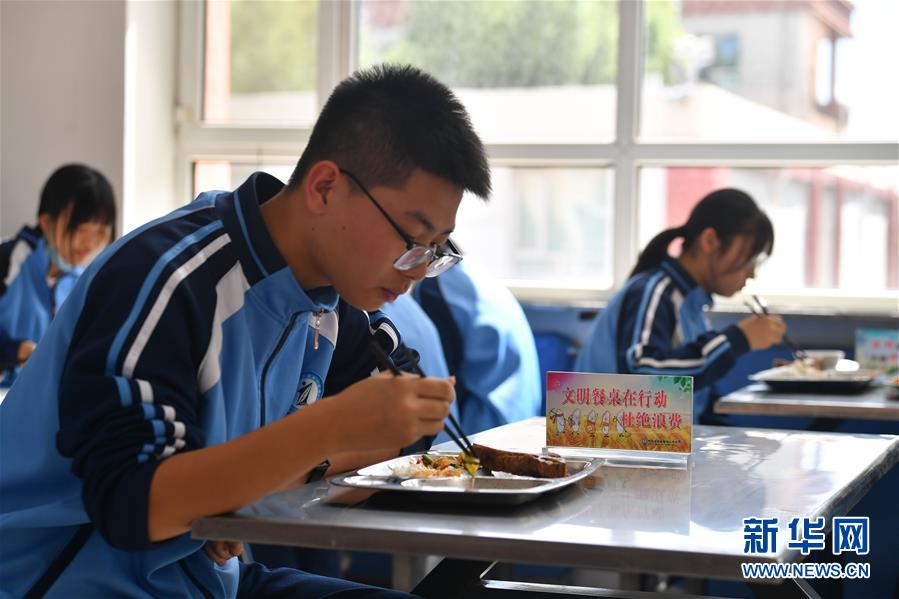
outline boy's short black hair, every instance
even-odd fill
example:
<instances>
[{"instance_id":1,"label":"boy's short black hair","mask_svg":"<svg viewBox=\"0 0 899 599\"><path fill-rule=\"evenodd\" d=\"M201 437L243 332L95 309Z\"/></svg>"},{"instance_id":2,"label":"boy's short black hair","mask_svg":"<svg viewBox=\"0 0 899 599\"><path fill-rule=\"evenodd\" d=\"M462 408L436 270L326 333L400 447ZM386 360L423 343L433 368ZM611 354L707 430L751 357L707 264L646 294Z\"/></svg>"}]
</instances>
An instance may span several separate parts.
<instances>
[{"instance_id":1,"label":"boy's short black hair","mask_svg":"<svg viewBox=\"0 0 899 599\"><path fill-rule=\"evenodd\" d=\"M401 186L416 167L442 178L484 199L490 195L490 172L482 143L474 131L468 114L451 90L431 76L411 66L380 65L369 69L358 71L338 85L329 98L317 120L308 143L288 183L288 188L297 188L313 163L323 160L331 160L355 175L368 187L380 185Z\"/></svg>"},{"instance_id":2,"label":"boy's short black hair","mask_svg":"<svg viewBox=\"0 0 899 599\"><path fill-rule=\"evenodd\" d=\"M114 194L111 186L107 179L96 169L82 164L68 164L59 168L48 178L41 192L38 216L45 214L55 218L71 206L67 229L71 234L79 225L89 222L98 222L112 227L114 236L116 209Z\"/></svg>"}]
</instances>

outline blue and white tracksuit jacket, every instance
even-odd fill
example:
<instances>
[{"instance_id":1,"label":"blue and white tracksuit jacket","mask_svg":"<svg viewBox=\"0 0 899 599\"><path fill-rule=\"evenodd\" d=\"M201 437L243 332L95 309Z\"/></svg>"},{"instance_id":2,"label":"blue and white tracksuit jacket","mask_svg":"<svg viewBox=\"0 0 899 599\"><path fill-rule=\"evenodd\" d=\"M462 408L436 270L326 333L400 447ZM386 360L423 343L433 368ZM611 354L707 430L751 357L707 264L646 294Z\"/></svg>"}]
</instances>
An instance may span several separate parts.
<instances>
[{"instance_id":1,"label":"blue and white tracksuit jacket","mask_svg":"<svg viewBox=\"0 0 899 599\"><path fill-rule=\"evenodd\" d=\"M437 327L450 373L456 377L456 400L462 428L468 434L538 415L542 401L542 383L534 337L522 308L510 291L490 277L482 276L463 262L437 277L422 280L413 289L413 295Z\"/></svg>"},{"instance_id":2,"label":"blue and white tracksuit jacket","mask_svg":"<svg viewBox=\"0 0 899 599\"><path fill-rule=\"evenodd\" d=\"M56 311L71 291L83 269L77 269L61 275L51 287L46 280L50 262L40 230L24 227L15 238L11 239L0 246L0 336L0 364L14 362L21 340L39 341L48 327Z\"/></svg>"},{"instance_id":3,"label":"blue and white tracksuit jacket","mask_svg":"<svg viewBox=\"0 0 899 599\"><path fill-rule=\"evenodd\" d=\"M695 423L710 407L710 390L712 383L726 374L738 357L750 350L746 338L735 324L719 332L711 330L704 311L713 303L711 298L675 260L668 258L657 268L635 275L610 301L593 323L575 364L575 371L606 373L683 375L692 376L694 380L693 419Z\"/></svg>"},{"instance_id":4,"label":"blue and white tracksuit jacket","mask_svg":"<svg viewBox=\"0 0 899 599\"><path fill-rule=\"evenodd\" d=\"M47 596L234 597L239 580L237 559L218 567L187 534L158 544L150 541L147 528L149 487L156 468L166 456L228 441L254 430L321 396L337 334L336 295L334 288L301 289L264 227L259 205L284 187L276 178L256 172L234 192L205 192L190 204L122 238L100 255L83 274L0 407L0 597L20 597L53 561L81 525L90 522L94 530Z\"/></svg>"},{"instance_id":5,"label":"blue and white tracksuit jacket","mask_svg":"<svg viewBox=\"0 0 899 599\"><path fill-rule=\"evenodd\" d=\"M0 296L2 296L21 271L22 266L43 236L39 228L25 226L14 236L0 242Z\"/></svg>"}]
</instances>

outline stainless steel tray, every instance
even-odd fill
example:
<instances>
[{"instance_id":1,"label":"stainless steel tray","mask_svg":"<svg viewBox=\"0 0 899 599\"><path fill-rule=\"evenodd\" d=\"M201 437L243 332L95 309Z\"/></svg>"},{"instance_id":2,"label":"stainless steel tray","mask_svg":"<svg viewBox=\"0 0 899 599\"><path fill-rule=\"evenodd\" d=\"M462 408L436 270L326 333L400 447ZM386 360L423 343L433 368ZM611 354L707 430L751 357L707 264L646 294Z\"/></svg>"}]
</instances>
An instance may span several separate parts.
<instances>
[{"instance_id":1,"label":"stainless steel tray","mask_svg":"<svg viewBox=\"0 0 899 599\"><path fill-rule=\"evenodd\" d=\"M836 393L851 393L863 391L876 379L876 373L871 371L842 372L838 371L824 371L822 376L798 376L792 373L789 367L782 366L761 371L749 376L750 380L764 382L774 391L790 393L817 393L821 394Z\"/></svg>"},{"instance_id":2,"label":"stainless steel tray","mask_svg":"<svg viewBox=\"0 0 899 599\"><path fill-rule=\"evenodd\" d=\"M474 479L465 474L460 477L416 478L405 478L394 476L392 467L401 465L423 454L414 454L393 459L361 469L356 472L338 476L329 481L334 485L372 490L414 494L423 500L459 503L494 504L515 505L534 500L549 493L561 490L576 482L589 476L598 468L603 460L565 459L570 475L560 478L543 478L516 476L503 473L486 474L480 471ZM428 452L429 455L457 455L451 452Z\"/></svg>"}]
</instances>

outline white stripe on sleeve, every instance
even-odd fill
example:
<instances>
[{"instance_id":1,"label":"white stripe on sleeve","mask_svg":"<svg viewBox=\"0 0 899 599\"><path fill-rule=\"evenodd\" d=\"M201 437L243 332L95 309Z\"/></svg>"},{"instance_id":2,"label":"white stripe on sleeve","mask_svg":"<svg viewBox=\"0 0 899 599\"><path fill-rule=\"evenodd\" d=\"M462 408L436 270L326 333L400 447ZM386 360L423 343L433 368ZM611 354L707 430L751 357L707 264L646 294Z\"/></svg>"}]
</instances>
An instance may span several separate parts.
<instances>
[{"instance_id":1,"label":"white stripe on sleeve","mask_svg":"<svg viewBox=\"0 0 899 599\"><path fill-rule=\"evenodd\" d=\"M10 255L10 260L7 275L4 281L4 284L7 288L18 275L24 262L32 252L31 246L25 240L21 239L16 242Z\"/></svg>"},{"instance_id":2,"label":"white stripe on sleeve","mask_svg":"<svg viewBox=\"0 0 899 599\"><path fill-rule=\"evenodd\" d=\"M222 324L243 306L246 292L249 288L249 284L239 263L237 263L220 279L216 286L216 305L214 311L210 341L198 371L198 384L200 392L204 393L213 387L219 380L221 376L219 355L221 350L223 333Z\"/></svg>"},{"instance_id":3,"label":"white stripe on sleeve","mask_svg":"<svg viewBox=\"0 0 899 599\"><path fill-rule=\"evenodd\" d=\"M652 326L661 296L671 281L670 277L663 277L657 284L654 290L644 318L644 326L641 333L640 342L634 350L634 356L637 361L642 355L642 348L649 342Z\"/></svg>"},{"instance_id":4,"label":"white stripe on sleeve","mask_svg":"<svg viewBox=\"0 0 899 599\"><path fill-rule=\"evenodd\" d=\"M388 335L392 342L393 349L387 353L392 353L397 349L399 344L399 340L394 329L391 325L386 322L383 322L378 326L378 330L382 330Z\"/></svg>"},{"instance_id":5,"label":"white stripe on sleeve","mask_svg":"<svg viewBox=\"0 0 899 599\"><path fill-rule=\"evenodd\" d=\"M706 361L709 354L722 344L727 342L727 338L723 333L708 341L703 347L701 351L702 357L691 359L678 359L658 360L647 357L642 358L637 361L637 366L648 366L654 368L692 368L702 366Z\"/></svg>"},{"instance_id":6,"label":"white stripe on sleeve","mask_svg":"<svg viewBox=\"0 0 899 599\"><path fill-rule=\"evenodd\" d=\"M161 290L129 350L123 363L122 374L128 378L132 377L137 361L155 329L171 298L180 283L220 249L230 242L229 236L225 234L215 239L171 274Z\"/></svg>"}]
</instances>

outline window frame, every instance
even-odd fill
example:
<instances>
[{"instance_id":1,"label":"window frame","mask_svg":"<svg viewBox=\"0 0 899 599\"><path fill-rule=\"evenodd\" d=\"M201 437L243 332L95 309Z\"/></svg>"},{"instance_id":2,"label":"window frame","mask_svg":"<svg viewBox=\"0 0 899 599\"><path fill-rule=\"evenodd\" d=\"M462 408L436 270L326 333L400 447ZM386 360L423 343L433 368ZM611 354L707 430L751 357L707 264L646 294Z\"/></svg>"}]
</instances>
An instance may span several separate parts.
<instances>
[{"instance_id":1,"label":"window frame","mask_svg":"<svg viewBox=\"0 0 899 599\"><path fill-rule=\"evenodd\" d=\"M510 288L521 301L592 306L602 303L624 284L638 254L639 169L645 166L820 167L847 165L884 166L896 165L899 158L899 143L873 141L808 143L802 142L740 143L662 141L641 141L639 134L643 63L645 0L619 1L619 33L618 37L616 135L611 143L579 144L486 144L490 164L500 166L594 166L611 168L614 174L613 220L615 233L613 244L613 286L608 289L560 287L535 281L511 281ZM263 162L295 162L311 131L309 127L261 127L249 125L212 125L202 122L204 49L204 1L182 1L180 5L180 42L176 120L176 194L192 198L192 165L197 159ZM355 70L359 0L319 3L318 80L318 109L336 84ZM802 312L826 310L842 313L878 313L899 314L899 291L860 295L837 289L821 290L808 289L768 295L769 301L787 309ZM726 309L743 303L740 295L720 301Z\"/></svg>"}]
</instances>

